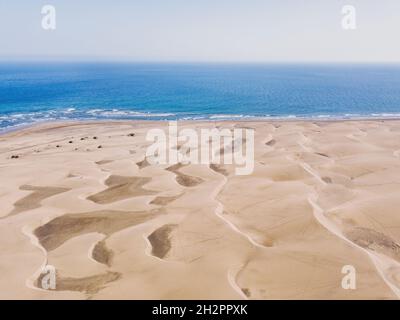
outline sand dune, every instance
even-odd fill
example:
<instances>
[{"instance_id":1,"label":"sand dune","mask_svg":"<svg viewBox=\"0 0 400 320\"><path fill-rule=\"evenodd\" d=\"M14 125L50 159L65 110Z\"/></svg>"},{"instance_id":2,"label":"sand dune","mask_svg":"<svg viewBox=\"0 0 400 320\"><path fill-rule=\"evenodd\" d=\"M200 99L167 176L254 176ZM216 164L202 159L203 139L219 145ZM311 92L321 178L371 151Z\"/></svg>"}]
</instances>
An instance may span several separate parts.
<instances>
[{"instance_id":1,"label":"sand dune","mask_svg":"<svg viewBox=\"0 0 400 320\"><path fill-rule=\"evenodd\" d=\"M144 138L150 128L167 128L165 122L122 122L46 124L6 134L0 141L0 172L3 182L0 188L0 199L3 209L0 221L0 240L1 298L54 299L61 297L72 299L148 299L398 299L400 295L400 217L397 213L400 202L400 121L385 121L285 122L181 122L179 128L251 128L255 130L255 167L252 175L235 176L235 165L214 164L210 165L184 164L161 166L150 164L144 154L149 143ZM56 290L40 290L41 267L52 263L57 271ZM342 287L343 266L353 266L357 273L357 290L347 290Z\"/></svg>"}]
</instances>

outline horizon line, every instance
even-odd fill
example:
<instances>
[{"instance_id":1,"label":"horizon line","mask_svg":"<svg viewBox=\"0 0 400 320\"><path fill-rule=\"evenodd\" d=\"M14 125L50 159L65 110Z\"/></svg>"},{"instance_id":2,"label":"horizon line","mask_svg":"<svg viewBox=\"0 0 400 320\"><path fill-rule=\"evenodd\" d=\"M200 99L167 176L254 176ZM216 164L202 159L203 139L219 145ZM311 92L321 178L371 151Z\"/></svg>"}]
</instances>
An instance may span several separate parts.
<instances>
[{"instance_id":1,"label":"horizon line","mask_svg":"<svg viewBox=\"0 0 400 320\"><path fill-rule=\"evenodd\" d=\"M0 63L10 62L33 63L102 63L124 63L147 64L239 64L294 64L345 64L362 65L381 64L391 65L400 64L400 59L399 61L361 60L357 61L353 60L199 60L173 60L163 59L165 60L147 59L123 59L116 57L53 57L55 56L47 57L43 56L37 57L4 57L0 56Z\"/></svg>"}]
</instances>

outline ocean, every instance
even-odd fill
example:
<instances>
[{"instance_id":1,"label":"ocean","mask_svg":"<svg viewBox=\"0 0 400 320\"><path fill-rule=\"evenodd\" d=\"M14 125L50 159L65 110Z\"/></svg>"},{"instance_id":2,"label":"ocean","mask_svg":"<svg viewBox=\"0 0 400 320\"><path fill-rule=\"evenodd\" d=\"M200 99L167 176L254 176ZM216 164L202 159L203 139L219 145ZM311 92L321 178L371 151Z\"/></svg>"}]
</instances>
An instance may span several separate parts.
<instances>
[{"instance_id":1,"label":"ocean","mask_svg":"<svg viewBox=\"0 0 400 320\"><path fill-rule=\"evenodd\" d=\"M400 65L304 64L201 64L127 63L34 63L22 62L2 63L0 65L0 128L4 130L43 121L66 120L128 119L169 120L181 119L188 120L273 119L335 119L400 117Z\"/></svg>"}]
</instances>

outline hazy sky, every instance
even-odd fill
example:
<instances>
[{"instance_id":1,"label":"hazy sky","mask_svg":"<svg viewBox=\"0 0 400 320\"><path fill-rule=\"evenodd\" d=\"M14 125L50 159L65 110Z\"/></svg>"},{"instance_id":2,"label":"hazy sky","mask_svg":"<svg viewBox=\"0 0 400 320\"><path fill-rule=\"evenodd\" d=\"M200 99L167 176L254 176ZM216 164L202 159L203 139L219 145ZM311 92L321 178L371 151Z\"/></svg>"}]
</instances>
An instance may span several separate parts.
<instances>
[{"instance_id":1,"label":"hazy sky","mask_svg":"<svg viewBox=\"0 0 400 320\"><path fill-rule=\"evenodd\" d=\"M252 62L271 61L300 61L313 62L330 61L387 62L400 61L400 0L199 0L45 0L0 0L0 59L28 57L38 58L43 57L79 59L84 58L159 61L248 61ZM44 31L41 26L41 7L47 4L54 5L56 9L57 27L55 31ZM354 5L357 15L357 30L344 31L341 22L343 16L341 10L344 5Z\"/></svg>"}]
</instances>

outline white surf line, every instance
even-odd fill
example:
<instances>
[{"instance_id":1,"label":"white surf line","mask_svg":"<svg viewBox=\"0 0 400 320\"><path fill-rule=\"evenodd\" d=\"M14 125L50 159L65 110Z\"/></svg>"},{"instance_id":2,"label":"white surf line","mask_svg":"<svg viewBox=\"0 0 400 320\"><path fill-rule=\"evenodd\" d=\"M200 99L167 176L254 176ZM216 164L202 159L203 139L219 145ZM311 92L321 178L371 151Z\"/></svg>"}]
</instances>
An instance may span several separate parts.
<instances>
[{"instance_id":1,"label":"white surf line","mask_svg":"<svg viewBox=\"0 0 400 320\"><path fill-rule=\"evenodd\" d=\"M48 292L48 290L43 289L34 285L34 283L39 277L42 273L48 263L48 254L46 250L44 248L39 242L38 238L33 234L32 229L27 226L24 226L21 230L23 234L27 236L32 244L33 245L38 248L42 251L44 256L44 260L41 266L30 278L26 279L25 283L28 288L35 290Z\"/></svg>"},{"instance_id":2,"label":"white surf line","mask_svg":"<svg viewBox=\"0 0 400 320\"><path fill-rule=\"evenodd\" d=\"M311 196L307 199L313 208L314 217L318 222L330 232L351 245L353 247L366 253L373 263L380 276L398 298L400 298L400 288L396 285L392 283L391 279L388 278L383 269L388 269L395 268L400 270L400 263L394 260L387 257L383 258L358 245L344 236L337 226L326 217L322 208L315 202L316 194L313 195L315 196Z\"/></svg>"}]
</instances>

